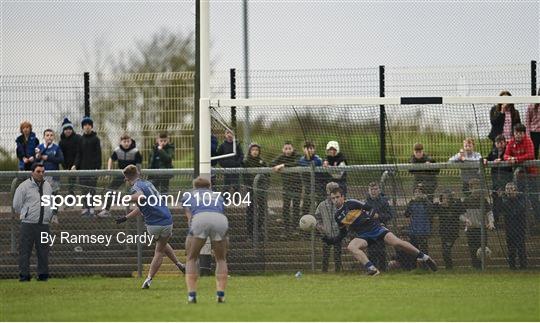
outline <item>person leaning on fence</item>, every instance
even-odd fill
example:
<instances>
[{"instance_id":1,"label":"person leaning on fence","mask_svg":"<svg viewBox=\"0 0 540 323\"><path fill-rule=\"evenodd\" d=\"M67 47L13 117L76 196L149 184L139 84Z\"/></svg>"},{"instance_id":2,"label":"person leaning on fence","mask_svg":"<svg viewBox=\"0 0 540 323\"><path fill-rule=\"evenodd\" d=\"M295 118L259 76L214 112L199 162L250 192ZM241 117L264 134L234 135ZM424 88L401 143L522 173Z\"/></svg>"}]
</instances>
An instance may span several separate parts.
<instances>
[{"instance_id":1,"label":"person leaning on fence","mask_svg":"<svg viewBox=\"0 0 540 323\"><path fill-rule=\"evenodd\" d=\"M282 217L285 224L285 229L289 235L295 227L299 218L300 210L301 186L298 182L298 174L290 173L281 173L282 183L282 199L283 203L282 208ZM282 154L275 158L271 163L274 172L279 172L285 168L298 166L299 157L291 142L285 142L282 148Z\"/></svg>"},{"instance_id":2,"label":"person leaning on fence","mask_svg":"<svg viewBox=\"0 0 540 323\"><path fill-rule=\"evenodd\" d=\"M527 129L528 135L531 139L533 143L535 155L535 159L538 159L539 154L540 142L540 102L535 104L531 104L527 106L526 125L525 123ZM540 97L540 87L537 93Z\"/></svg>"},{"instance_id":3,"label":"person leaning on fence","mask_svg":"<svg viewBox=\"0 0 540 323\"><path fill-rule=\"evenodd\" d=\"M337 182L331 182L326 185L327 198L318 204L315 213L315 217L317 220L316 230L322 235L321 239L323 243L322 246L322 271L327 273L329 265L330 249L333 248L334 254L334 262L335 272L340 272L342 268L341 258L342 248L342 239L336 239L339 235L340 231L338 225L334 219L334 215L336 212L336 208L332 202L330 192L335 188L341 187Z\"/></svg>"},{"instance_id":4,"label":"person leaning on fence","mask_svg":"<svg viewBox=\"0 0 540 323\"><path fill-rule=\"evenodd\" d=\"M538 193L538 169L535 165L524 167L519 165L526 161L534 160L534 147L532 141L526 134L526 126L519 124L514 127L514 137L507 145L504 156L504 160L514 164L518 170L517 183L518 190L522 192L526 192L537 221L540 221L540 205Z\"/></svg>"},{"instance_id":5,"label":"person leaning on fence","mask_svg":"<svg viewBox=\"0 0 540 323\"><path fill-rule=\"evenodd\" d=\"M484 216L487 219L486 228L492 230L495 228L493 214L490 210L491 209L487 198L483 194L480 188L480 182L477 178L469 180L470 195L466 196L463 203L466 212L460 216L460 220L465 223L465 229L472 267L476 269L481 269L481 261L477 254L478 250L481 246L481 229ZM482 208L482 203L484 204L483 209Z\"/></svg>"},{"instance_id":6,"label":"person leaning on fence","mask_svg":"<svg viewBox=\"0 0 540 323\"><path fill-rule=\"evenodd\" d=\"M18 167L19 170L31 170L31 167L35 160L35 150L39 145L39 141L36 136L34 132L32 132L32 125L29 121L25 121L20 124L20 131L21 135L16 138L16 155L19 160Z\"/></svg>"},{"instance_id":7,"label":"person leaning on fence","mask_svg":"<svg viewBox=\"0 0 540 323\"><path fill-rule=\"evenodd\" d=\"M218 164L223 168L238 168L242 167L244 156L242 149L239 143L234 141L234 134L231 130L227 129L225 132L225 139L223 143L218 147L217 152L218 156L222 155L231 154L234 152L234 147L236 144L236 151L235 155L226 158L222 158L218 160ZM236 192L240 190L240 175L232 173L225 173L224 176L224 185L223 192L227 191L231 192Z\"/></svg>"},{"instance_id":8,"label":"person leaning on fence","mask_svg":"<svg viewBox=\"0 0 540 323\"><path fill-rule=\"evenodd\" d=\"M345 155L340 151L340 147L338 141L328 141L326 148L326 157L323 162L323 167L332 167L347 166L347 161ZM347 193L347 185L346 181L347 175L345 171L341 171L337 172L331 172L328 177L329 180L338 183L343 190L346 195Z\"/></svg>"},{"instance_id":9,"label":"person leaning on fence","mask_svg":"<svg viewBox=\"0 0 540 323\"><path fill-rule=\"evenodd\" d=\"M44 180L45 169L43 164L35 163L31 167L31 177L20 184L16 189L13 200L13 209L20 217L21 222L20 231L19 262L19 280L22 282L31 280L30 267L30 259L33 247L35 247L37 256L37 272L39 281L46 281L49 277L48 257L49 253L49 245L46 243L41 243L41 235L43 231L49 234L49 224L53 215L51 207L41 203L42 196L52 196L52 188L48 181Z\"/></svg>"},{"instance_id":10,"label":"person leaning on fence","mask_svg":"<svg viewBox=\"0 0 540 323\"><path fill-rule=\"evenodd\" d=\"M435 169L429 170L412 170L408 171L414 176L414 186L415 188L418 184L422 184L424 188L426 193L430 199L433 199L433 195L437 187L437 176L439 173L439 169ZM410 163L415 164L428 164L437 162L433 158L425 153L423 144L419 143L415 143L413 147L413 154L410 160Z\"/></svg>"},{"instance_id":11,"label":"person leaning on fence","mask_svg":"<svg viewBox=\"0 0 540 323\"><path fill-rule=\"evenodd\" d=\"M498 224L500 217L502 198L507 183L513 180L512 167L506 166L495 166L491 168L492 188L493 214L496 226ZM495 147L484 161L485 165L489 160L496 163L504 162L504 154L506 149L507 141L503 135L498 135L495 140Z\"/></svg>"},{"instance_id":12,"label":"person leaning on fence","mask_svg":"<svg viewBox=\"0 0 540 323\"><path fill-rule=\"evenodd\" d=\"M475 151L474 152L475 143L473 138L466 138L463 142L463 147L458 153L448 159L449 162L458 163L475 163L479 162L482 158L481 154ZM469 183L471 179L478 179L480 175L477 167L472 169L461 169L461 177L463 184L462 190L465 195L469 194Z\"/></svg>"},{"instance_id":13,"label":"person leaning on fence","mask_svg":"<svg viewBox=\"0 0 540 323\"><path fill-rule=\"evenodd\" d=\"M93 130L93 121L90 117L86 116L81 120L81 125L83 129L83 134L79 142L79 147L75 161L75 163L72 168L74 170L94 170L101 169L102 164L101 157L101 149L100 140L96 133ZM93 175L88 175L86 176L81 176L79 182L82 187L82 195L90 194L92 196L96 194L97 176ZM86 199L83 199L83 208L81 215L89 217L93 217L95 212L92 204L86 204Z\"/></svg>"},{"instance_id":14,"label":"person leaning on fence","mask_svg":"<svg viewBox=\"0 0 540 323\"><path fill-rule=\"evenodd\" d=\"M374 220L378 221L382 226L387 227L392 223L390 223L395 217L394 209L390 205L386 196L381 193L380 187L377 182L371 182L368 186L368 194L366 198L365 204L373 208L375 212ZM385 246L384 241L378 240L367 247L368 254L368 258L371 259L376 267L381 270L386 271L387 267L386 247Z\"/></svg>"},{"instance_id":15,"label":"person leaning on fence","mask_svg":"<svg viewBox=\"0 0 540 323\"><path fill-rule=\"evenodd\" d=\"M423 185L419 184L413 191L413 199L408 203L404 214L406 218L410 218L409 233L409 239L411 244L417 248L427 253L429 252L428 239L431 234L431 230L433 213L433 203L428 198L424 191Z\"/></svg>"},{"instance_id":16,"label":"person leaning on fence","mask_svg":"<svg viewBox=\"0 0 540 323\"><path fill-rule=\"evenodd\" d=\"M264 237L263 228L267 206L267 198L269 183L269 174L244 174L243 179L244 183L247 188L251 203L247 206L246 213L246 225L249 236L253 241L255 238L254 234L255 226L254 218L257 217L257 225L258 237L255 237L261 241ZM244 168L268 167L268 164L261 158L261 146L256 143L251 143L248 149L248 154L243 163ZM255 186L255 182L256 176L260 176L256 188ZM255 187L257 193L255 198Z\"/></svg>"},{"instance_id":17,"label":"person leaning on fence","mask_svg":"<svg viewBox=\"0 0 540 323\"><path fill-rule=\"evenodd\" d=\"M68 118L64 118L62 125L62 133L60 136L60 140L59 145L62 151L64 156L64 160L62 164L64 170L70 170L75 164L76 157L79 148L79 144L81 137L80 135L74 132L74 128L72 123ZM74 189L76 181L76 177L68 177L68 194L74 195Z\"/></svg>"},{"instance_id":18,"label":"person leaning on fence","mask_svg":"<svg viewBox=\"0 0 540 323\"><path fill-rule=\"evenodd\" d=\"M505 192L502 207L502 213L504 217L506 236L506 240L508 252L508 262L510 269L516 269L516 253L519 260L519 265L520 269L525 269L527 266L526 243L525 245L526 235L526 197L520 192L518 192L516 185L512 182L506 184Z\"/></svg>"},{"instance_id":19,"label":"person leaning on fence","mask_svg":"<svg viewBox=\"0 0 540 323\"><path fill-rule=\"evenodd\" d=\"M170 141L167 132L161 132L156 139L156 142L153 147L150 155L149 162L149 169L173 169L173 163L175 147ZM170 175L152 175L148 176L148 180L163 194L169 193L169 183L172 176Z\"/></svg>"},{"instance_id":20,"label":"person leaning on fence","mask_svg":"<svg viewBox=\"0 0 540 323\"><path fill-rule=\"evenodd\" d=\"M490 115L491 129L488 138L493 141L493 145L495 145L495 138L499 135L503 134L508 141L512 138L512 130L515 125L521 123L519 111L515 109L514 104L502 104L498 104L493 106L490 111ZM511 93L508 91L501 91L499 96L511 96Z\"/></svg>"},{"instance_id":21,"label":"person leaning on fence","mask_svg":"<svg viewBox=\"0 0 540 323\"><path fill-rule=\"evenodd\" d=\"M460 224L460 216L466 212L462 202L452 190L446 189L439 195L439 201L434 204L434 214L438 215L439 221L439 231L442 247L442 254L446 269L453 269L452 247L459 236Z\"/></svg>"},{"instance_id":22,"label":"person leaning on fence","mask_svg":"<svg viewBox=\"0 0 540 323\"><path fill-rule=\"evenodd\" d=\"M315 145L310 141L306 141L303 148L304 155L299 159L298 164L303 167L320 167L324 164L322 160L316 153ZM301 173L303 191L302 214L307 214L311 212L311 173L309 172ZM325 174L323 173L316 172L314 184L315 202L323 199L325 195L325 186L324 182Z\"/></svg>"},{"instance_id":23,"label":"person leaning on fence","mask_svg":"<svg viewBox=\"0 0 540 323\"><path fill-rule=\"evenodd\" d=\"M140 172L142 161L142 156L136 146L136 142L127 134L123 134L120 138L120 142L119 146L115 148L108 160L107 167L108 170L112 170L115 162L118 164L118 169L123 169L129 165L135 165ZM124 177L120 175L118 176L113 176L112 182L109 185L107 190L112 191L117 190L124 182ZM104 209L98 213L98 217L110 217L110 209L112 205L111 199L109 199Z\"/></svg>"}]
</instances>

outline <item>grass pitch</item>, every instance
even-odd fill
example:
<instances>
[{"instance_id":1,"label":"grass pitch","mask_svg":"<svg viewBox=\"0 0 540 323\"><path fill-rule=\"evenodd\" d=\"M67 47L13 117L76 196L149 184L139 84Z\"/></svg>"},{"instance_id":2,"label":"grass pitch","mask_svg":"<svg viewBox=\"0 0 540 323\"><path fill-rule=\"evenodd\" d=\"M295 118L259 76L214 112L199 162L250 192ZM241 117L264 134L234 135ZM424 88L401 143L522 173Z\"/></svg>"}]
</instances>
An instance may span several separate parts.
<instances>
[{"instance_id":1,"label":"grass pitch","mask_svg":"<svg viewBox=\"0 0 540 323\"><path fill-rule=\"evenodd\" d=\"M432 274L398 273L369 277L353 274L306 274L298 280L293 274L266 276L234 276L230 278L225 304L215 304L214 278L204 276L199 286L198 304L186 304L186 289L182 277L156 277L150 290L140 290L142 279L93 277L87 278L52 279L48 282L38 282L20 283L15 280L0 280L0 319L4 321L411 321L540 321L540 281L538 272L438 273Z\"/></svg>"}]
</instances>

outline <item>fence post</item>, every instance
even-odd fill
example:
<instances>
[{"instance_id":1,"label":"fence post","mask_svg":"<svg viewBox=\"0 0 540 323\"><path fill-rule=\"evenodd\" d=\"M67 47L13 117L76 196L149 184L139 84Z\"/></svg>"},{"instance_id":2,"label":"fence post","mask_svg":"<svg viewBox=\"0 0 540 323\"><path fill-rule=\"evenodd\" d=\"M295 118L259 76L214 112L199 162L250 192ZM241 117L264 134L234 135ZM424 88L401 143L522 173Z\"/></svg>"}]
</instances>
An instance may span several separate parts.
<instances>
[{"instance_id":1,"label":"fence post","mask_svg":"<svg viewBox=\"0 0 540 323\"><path fill-rule=\"evenodd\" d=\"M537 61L533 60L531 62L531 94L532 96L536 96L537 94Z\"/></svg>"},{"instance_id":2,"label":"fence post","mask_svg":"<svg viewBox=\"0 0 540 323\"><path fill-rule=\"evenodd\" d=\"M316 210L316 204L315 206L316 201L315 199L316 195L315 174L315 169L314 162L311 162L310 173L310 214L314 215ZM315 271L315 250L314 231L311 231L311 265L312 271Z\"/></svg>"},{"instance_id":3,"label":"fence post","mask_svg":"<svg viewBox=\"0 0 540 323\"><path fill-rule=\"evenodd\" d=\"M90 108L90 81L89 72L84 72L83 76L84 80L84 106L85 116L90 116L91 111Z\"/></svg>"},{"instance_id":4,"label":"fence post","mask_svg":"<svg viewBox=\"0 0 540 323\"><path fill-rule=\"evenodd\" d=\"M486 252L486 244L487 240L486 229L486 213L485 196L488 191L486 186L485 173L485 168L482 157L479 161L479 166L481 198L480 204L481 220L481 268L484 272L486 264L485 258Z\"/></svg>"},{"instance_id":5,"label":"fence post","mask_svg":"<svg viewBox=\"0 0 540 323\"><path fill-rule=\"evenodd\" d=\"M143 272L143 251L142 244L138 238L137 240L137 268L138 278L142 278ZM142 220L141 216L138 216L136 221L137 227L137 234L140 235L144 232Z\"/></svg>"},{"instance_id":6,"label":"fence post","mask_svg":"<svg viewBox=\"0 0 540 323\"><path fill-rule=\"evenodd\" d=\"M236 69L231 67L230 72L230 97L231 99L235 99L237 98L236 85ZM236 112L236 108L237 107L233 106L229 109L231 109L231 126L232 128L235 132L236 135L237 131L237 123Z\"/></svg>"},{"instance_id":7,"label":"fence post","mask_svg":"<svg viewBox=\"0 0 540 323\"><path fill-rule=\"evenodd\" d=\"M15 210L13 208L13 203L10 203L11 205L12 222L10 227L10 250L11 254L15 254L17 250L16 243L16 236L17 218L15 214ZM18 177L15 177L12 182L11 185L10 193L11 201L13 201L13 198L17 187L19 182Z\"/></svg>"},{"instance_id":8,"label":"fence post","mask_svg":"<svg viewBox=\"0 0 540 323\"><path fill-rule=\"evenodd\" d=\"M386 133L385 129L386 125L385 119L386 121L385 105L380 105L380 127L379 131L380 139L380 164L386 164ZM380 64L379 69L379 92L380 97L385 97L385 66Z\"/></svg>"}]
</instances>

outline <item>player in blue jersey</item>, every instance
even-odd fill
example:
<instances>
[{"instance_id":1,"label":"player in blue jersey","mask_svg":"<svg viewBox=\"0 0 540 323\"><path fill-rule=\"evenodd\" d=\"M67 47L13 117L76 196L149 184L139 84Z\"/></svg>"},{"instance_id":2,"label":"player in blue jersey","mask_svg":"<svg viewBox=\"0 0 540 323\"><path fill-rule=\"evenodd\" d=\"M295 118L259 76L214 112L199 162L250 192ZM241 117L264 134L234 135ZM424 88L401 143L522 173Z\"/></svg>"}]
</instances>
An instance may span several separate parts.
<instances>
[{"instance_id":1,"label":"player in blue jersey","mask_svg":"<svg viewBox=\"0 0 540 323\"><path fill-rule=\"evenodd\" d=\"M361 203L360 201L352 199L345 200L342 188L338 187L331 190L331 197L332 201L336 207L335 220L340 227L340 235L337 239L341 239L345 237L348 231L354 235L347 248L353 255L366 269L368 275L379 275L379 271L366 256L365 249L372 243L382 239L385 244L401 250L417 257L417 261L426 263L433 271L437 271L437 265L433 259L419 250L407 241L401 240L376 220L378 216L370 206Z\"/></svg>"},{"instance_id":2,"label":"player in blue jersey","mask_svg":"<svg viewBox=\"0 0 540 323\"><path fill-rule=\"evenodd\" d=\"M226 257L228 242L227 234L228 230L228 221L224 213L224 201L219 192L212 192L210 180L203 177L197 177L193 182L193 189L190 194L184 195L183 203L184 211L188 220L189 226L189 232L186 247L187 251L186 270L186 282L188 290L188 303L197 303L196 294L198 275L197 261L201 250L208 238L210 238L216 262L216 269L215 273L216 277L217 302L221 303L225 301L225 290L227 283L228 271Z\"/></svg>"},{"instance_id":3,"label":"player in blue jersey","mask_svg":"<svg viewBox=\"0 0 540 323\"><path fill-rule=\"evenodd\" d=\"M127 183L132 186L131 191L131 201L137 202L138 206L132 211L126 215L116 219L117 225L124 222L129 218L133 218L142 214L148 233L153 236L156 243L154 256L151 263L148 275L143 283L142 288L147 290L150 286L153 278L158 271L163 261L165 255L175 264L180 271L185 272L185 267L177 258L173 249L168 242L172 235L173 222L171 212L165 204L165 199L162 199L160 194L151 182L141 179L139 171L135 165L129 165L122 170Z\"/></svg>"}]
</instances>

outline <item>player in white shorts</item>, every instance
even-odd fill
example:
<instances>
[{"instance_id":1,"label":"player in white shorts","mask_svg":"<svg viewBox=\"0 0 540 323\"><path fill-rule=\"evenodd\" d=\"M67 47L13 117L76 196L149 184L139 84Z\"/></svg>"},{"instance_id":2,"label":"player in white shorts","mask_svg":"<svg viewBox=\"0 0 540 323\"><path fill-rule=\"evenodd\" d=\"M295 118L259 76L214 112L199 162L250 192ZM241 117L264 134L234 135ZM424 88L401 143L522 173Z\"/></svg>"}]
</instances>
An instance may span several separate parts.
<instances>
[{"instance_id":1,"label":"player in white shorts","mask_svg":"<svg viewBox=\"0 0 540 323\"><path fill-rule=\"evenodd\" d=\"M210 238L216 262L216 278L217 302L222 303L225 299L225 290L227 282L228 271L226 257L228 241L227 237L228 225L228 221L224 213L224 207L223 198L217 193L212 192L210 188L211 184L210 180L203 177L197 177L193 182L193 186L194 190L188 195L184 196L183 203L184 211L188 219L189 227L188 237L186 247L187 251L186 270L186 282L188 290L188 303L196 303L196 294L198 275L198 269L197 267L200 251L206 242L207 238Z\"/></svg>"}]
</instances>

